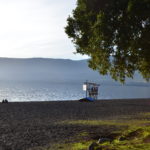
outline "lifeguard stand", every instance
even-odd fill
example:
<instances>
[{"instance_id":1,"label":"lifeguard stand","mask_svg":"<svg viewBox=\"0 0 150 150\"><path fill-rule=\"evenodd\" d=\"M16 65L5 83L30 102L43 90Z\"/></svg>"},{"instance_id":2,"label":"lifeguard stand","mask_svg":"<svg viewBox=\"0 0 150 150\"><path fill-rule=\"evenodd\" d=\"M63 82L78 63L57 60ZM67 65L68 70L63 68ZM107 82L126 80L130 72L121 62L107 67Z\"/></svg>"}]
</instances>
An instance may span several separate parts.
<instances>
[{"instance_id":1,"label":"lifeguard stand","mask_svg":"<svg viewBox=\"0 0 150 150\"><path fill-rule=\"evenodd\" d=\"M100 84L98 84L86 81L87 82L84 82L83 86L83 90L86 91L86 98L89 98L87 97L94 99L92 100L97 100L98 99L98 95L99 89Z\"/></svg>"}]
</instances>

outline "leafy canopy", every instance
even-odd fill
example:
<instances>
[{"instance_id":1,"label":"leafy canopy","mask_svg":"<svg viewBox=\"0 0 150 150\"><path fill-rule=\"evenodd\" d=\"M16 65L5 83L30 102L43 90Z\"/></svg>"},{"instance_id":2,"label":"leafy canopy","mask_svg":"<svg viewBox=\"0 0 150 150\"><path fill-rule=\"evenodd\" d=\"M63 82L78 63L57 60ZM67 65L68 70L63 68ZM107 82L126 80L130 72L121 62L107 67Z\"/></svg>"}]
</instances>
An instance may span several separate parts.
<instances>
[{"instance_id":1,"label":"leafy canopy","mask_svg":"<svg viewBox=\"0 0 150 150\"><path fill-rule=\"evenodd\" d=\"M134 72L139 71L142 75L144 79L149 80L150 78L150 0L78 0L76 9L73 12L72 16L69 16L67 20L67 26L65 27L65 31L70 39L71 38L76 47L76 52L81 54L90 56L89 65L92 69L100 71L98 72L103 75L110 74L114 80L118 80L124 82L126 77L133 78Z\"/></svg>"}]
</instances>

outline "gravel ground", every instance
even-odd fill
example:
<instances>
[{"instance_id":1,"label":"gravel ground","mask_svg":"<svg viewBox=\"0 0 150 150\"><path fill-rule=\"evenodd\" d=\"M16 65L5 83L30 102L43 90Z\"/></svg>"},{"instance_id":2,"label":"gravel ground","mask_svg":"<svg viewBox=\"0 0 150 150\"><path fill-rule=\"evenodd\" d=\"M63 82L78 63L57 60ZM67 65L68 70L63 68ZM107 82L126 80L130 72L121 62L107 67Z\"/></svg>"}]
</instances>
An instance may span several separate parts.
<instances>
[{"instance_id":1,"label":"gravel ground","mask_svg":"<svg viewBox=\"0 0 150 150\"><path fill-rule=\"evenodd\" d=\"M150 112L150 99L135 99L129 100L102 100L86 103L88 102L68 101L42 102L24 102L16 103L0 104L0 150L25 150L39 146L44 146L56 143L60 143L66 141L71 142L75 140L74 136L82 132L88 131L92 136L97 132L105 135L108 130L107 126L98 127L100 126L91 126L89 125L85 126L81 125L77 125L61 124L62 121L77 120L112 120L117 118L122 119L126 116L135 117L133 118L138 119L140 113L146 113ZM110 130L115 130L115 125L108 129Z\"/></svg>"}]
</instances>

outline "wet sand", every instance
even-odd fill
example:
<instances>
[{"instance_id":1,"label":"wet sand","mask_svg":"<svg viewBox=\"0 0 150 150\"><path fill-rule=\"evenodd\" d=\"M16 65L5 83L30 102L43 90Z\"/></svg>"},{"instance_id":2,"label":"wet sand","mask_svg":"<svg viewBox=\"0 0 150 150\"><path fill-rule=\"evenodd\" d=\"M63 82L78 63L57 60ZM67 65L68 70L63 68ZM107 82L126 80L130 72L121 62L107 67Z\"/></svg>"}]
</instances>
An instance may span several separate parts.
<instances>
[{"instance_id":1,"label":"wet sand","mask_svg":"<svg viewBox=\"0 0 150 150\"><path fill-rule=\"evenodd\" d=\"M125 117L123 116L128 116L133 117L138 119L140 113L146 113L150 112L150 99L128 99L124 100L101 100L93 102L85 103L87 102L71 101L64 101L42 102L16 102L5 104L0 103L0 150L21 150L34 149L35 147L51 145L52 144L66 142L71 142L75 140L74 135L81 132L87 131L92 133L97 132L104 134L107 132L107 127L103 127L103 129L99 127L87 125L87 126L78 125L62 124L61 121L78 120L107 120L120 119ZM111 127L113 128L108 130L115 130L115 127Z\"/></svg>"}]
</instances>

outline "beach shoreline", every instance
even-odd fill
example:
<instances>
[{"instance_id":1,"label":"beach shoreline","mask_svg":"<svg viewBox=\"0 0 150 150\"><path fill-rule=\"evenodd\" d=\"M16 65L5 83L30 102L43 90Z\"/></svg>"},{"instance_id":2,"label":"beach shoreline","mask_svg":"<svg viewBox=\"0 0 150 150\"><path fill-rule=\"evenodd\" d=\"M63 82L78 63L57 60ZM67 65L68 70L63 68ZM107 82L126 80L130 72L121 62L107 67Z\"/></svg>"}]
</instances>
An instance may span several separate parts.
<instances>
[{"instance_id":1,"label":"beach shoreline","mask_svg":"<svg viewBox=\"0 0 150 150\"><path fill-rule=\"evenodd\" d=\"M32 149L53 144L67 142L72 142L76 139L74 137L77 133L86 132L102 133L103 135L107 131L107 127L103 127L103 130L97 126L88 125L84 126L79 124L74 125L70 124L65 124L62 122L67 122L83 120L97 120L101 121L122 119L123 122L126 118L131 119L140 119L140 114L150 113L150 99L126 99L122 100L116 99L118 100L100 100L93 102L89 103L76 101L59 101L37 102L9 102L8 104L4 104L0 103L0 146L5 147L5 149L16 150L23 150ZM115 130L115 128L112 127L112 130Z\"/></svg>"},{"instance_id":2,"label":"beach shoreline","mask_svg":"<svg viewBox=\"0 0 150 150\"><path fill-rule=\"evenodd\" d=\"M81 99L76 100L78 99L74 100L49 100L43 101L45 100L39 101L27 101L29 100L25 101L9 101L9 103L44 103L51 102L49 103L54 102L77 102ZM150 100L150 98L118 98L114 99L98 99L93 101L93 102L106 101L117 101L120 100L118 101L122 100L121 101L136 100L140 100L138 101L143 100ZM3 101L0 101L0 105L2 102Z\"/></svg>"}]
</instances>

